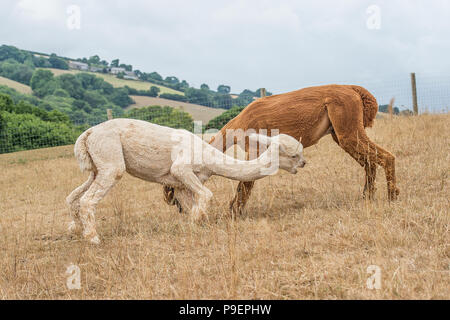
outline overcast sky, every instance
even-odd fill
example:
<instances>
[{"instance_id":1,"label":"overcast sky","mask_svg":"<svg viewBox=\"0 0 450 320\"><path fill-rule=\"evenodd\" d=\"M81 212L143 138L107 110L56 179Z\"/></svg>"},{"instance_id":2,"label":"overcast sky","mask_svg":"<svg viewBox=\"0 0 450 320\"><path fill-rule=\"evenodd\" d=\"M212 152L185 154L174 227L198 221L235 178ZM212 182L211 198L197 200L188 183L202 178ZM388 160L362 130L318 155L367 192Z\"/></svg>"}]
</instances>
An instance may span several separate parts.
<instances>
[{"instance_id":1,"label":"overcast sky","mask_svg":"<svg viewBox=\"0 0 450 320\"><path fill-rule=\"evenodd\" d=\"M157 71L163 76L174 75L197 87L204 82L215 90L220 83L230 85L233 92L264 87L273 92L284 92L315 84L345 81L388 81L404 76L406 80L411 71L436 75L449 74L450 68L450 1L416 1L412 0L398 1L328 0L320 1L185 1L138 1L126 0L106 1L24 0L18 1L2 0L0 14L0 43L14 45L20 48L78 58L97 54L108 61L117 58L137 69L148 72ZM73 16L66 11L71 4L80 7L80 29L70 29L67 24Z\"/></svg>"}]
</instances>

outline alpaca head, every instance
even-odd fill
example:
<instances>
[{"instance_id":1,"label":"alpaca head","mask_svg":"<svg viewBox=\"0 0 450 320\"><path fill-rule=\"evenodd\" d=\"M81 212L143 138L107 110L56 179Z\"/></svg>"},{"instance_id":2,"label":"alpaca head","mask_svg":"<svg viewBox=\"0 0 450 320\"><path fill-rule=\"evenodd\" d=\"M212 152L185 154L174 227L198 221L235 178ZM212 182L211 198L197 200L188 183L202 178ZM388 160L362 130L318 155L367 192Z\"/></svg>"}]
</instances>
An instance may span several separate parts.
<instances>
[{"instance_id":1,"label":"alpaca head","mask_svg":"<svg viewBox=\"0 0 450 320\"><path fill-rule=\"evenodd\" d=\"M273 137L269 137L264 135L256 134L252 134L249 138L254 141L258 141L269 146L269 148L278 148L279 154L279 168L287 171L294 174L297 173L297 167L304 167L306 163L305 159L303 157L303 146L300 141L297 140L291 136L284 134L280 134Z\"/></svg>"}]
</instances>

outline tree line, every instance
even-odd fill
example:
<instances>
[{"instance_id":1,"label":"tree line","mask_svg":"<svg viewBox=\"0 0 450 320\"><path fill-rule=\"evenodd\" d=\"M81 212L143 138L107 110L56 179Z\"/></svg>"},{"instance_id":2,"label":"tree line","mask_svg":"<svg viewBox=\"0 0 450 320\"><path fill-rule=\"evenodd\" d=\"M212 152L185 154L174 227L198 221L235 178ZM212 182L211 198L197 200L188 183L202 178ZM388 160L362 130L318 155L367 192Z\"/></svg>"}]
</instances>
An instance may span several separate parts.
<instances>
[{"instance_id":1,"label":"tree line","mask_svg":"<svg viewBox=\"0 0 450 320\"><path fill-rule=\"evenodd\" d=\"M21 50L12 46L2 45L0 48L0 76L19 82L26 85L29 85L34 71L37 68L50 68L63 69L67 70L69 68L67 62L63 59L56 56L56 54L52 54L47 58L41 56L37 56L27 51Z\"/></svg>"},{"instance_id":2,"label":"tree line","mask_svg":"<svg viewBox=\"0 0 450 320\"><path fill-rule=\"evenodd\" d=\"M237 97L231 95L231 87L224 84L219 85L216 91L211 89L208 85L204 83L198 88L191 87L187 81L178 79L176 76L168 76L164 78L156 71L148 73L137 70L133 70L139 80L167 87L181 92L180 94L168 93L159 94L158 87L149 85L149 90L138 90L127 87L128 94L148 96L155 97L159 95L162 98L179 101L192 103L214 108L218 108L229 109L234 106L244 106L252 102L255 98L260 97L260 89L253 91L247 89L242 91ZM67 58L60 57L53 53L48 58L42 55L19 49L12 46L2 45L0 48L0 75L27 85L31 85L31 81L36 68L47 68L68 69ZM131 64L121 63L119 59L112 60L111 63L103 59L98 55L94 55L88 58L80 58L76 60L87 64L91 67L96 67L103 72L112 67L121 67L128 71L132 71L133 67ZM42 90L47 91L55 84L52 83ZM82 118L80 113L77 117ZM43 94L38 92L38 96ZM266 95L271 95L270 91ZM114 103L120 106L121 104ZM107 96L105 98L109 100Z\"/></svg>"},{"instance_id":3,"label":"tree line","mask_svg":"<svg viewBox=\"0 0 450 320\"><path fill-rule=\"evenodd\" d=\"M208 85L204 83L198 88L191 87L186 80L181 80L175 76L167 76L165 78L155 71L146 73L140 70L134 70L135 74L139 80L148 82L170 88L185 94L167 93L160 94L159 97L172 100L192 103L214 108L218 108L229 109L234 106L245 106L255 99L261 96L261 88L254 91L244 89L235 99L231 95L231 87L221 83L214 92ZM133 65L121 63L119 59L115 59L108 63L108 61L100 59L99 55L95 55L88 58L77 59L78 61L86 63L90 66L102 68L113 67L119 67L123 68L127 71L133 71ZM145 95L150 95L140 92L130 94ZM118 77L124 77L119 72ZM271 92L267 92L266 95L271 95Z\"/></svg>"},{"instance_id":4,"label":"tree line","mask_svg":"<svg viewBox=\"0 0 450 320\"><path fill-rule=\"evenodd\" d=\"M75 124L66 113L54 109L49 111L45 110L39 102L4 86L0 86L0 153L12 152L46 147L50 147L73 144L79 135L91 125L87 123L79 124ZM193 120L190 114L170 107L152 106L144 108L134 109L123 112L121 118L129 118L138 119L174 128L180 128L193 131ZM37 105L33 104L34 101Z\"/></svg>"}]
</instances>

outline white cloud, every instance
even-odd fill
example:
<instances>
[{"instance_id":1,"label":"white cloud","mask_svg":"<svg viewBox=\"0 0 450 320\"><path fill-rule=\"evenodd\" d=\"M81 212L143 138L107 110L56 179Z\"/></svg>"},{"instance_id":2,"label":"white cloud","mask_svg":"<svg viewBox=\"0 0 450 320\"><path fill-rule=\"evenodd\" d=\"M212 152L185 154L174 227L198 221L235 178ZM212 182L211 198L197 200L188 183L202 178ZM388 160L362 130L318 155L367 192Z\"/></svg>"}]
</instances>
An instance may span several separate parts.
<instances>
[{"instance_id":1,"label":"white cloud","mask_svg":"<svg viewBox=\"0 0 450 320\"><path fill-rule=\"evenodd\" d=\"M18 17L26 20L37 21L51 21L64 19L63 18L65 12L61 1L55 0L41 0L37 1L33 0L20 0L17 4L14 9L14 15Z\"/></svg>"},{"instance_id":2,"label":"white cloud","mask_svg":"<svg viewBox=\"0 0 450 320\"><path fill-rule=\"evenodd\" d=\"M256 1L237 1L228 3L224 8L219 8L213 13L212 18L216 23L225 23L237 28L249 25L256 27L267 27L274 28L278 30L298 31L300 27L300 22L299 18L292 8L284 4L276 2L271 3Z\"/></svg>"},{"instance_id":3,"label":"white cloud","mask_svg":"<svg viewBox=\"0 0 450 320\"><path fill-rule=\"evenodd\" d=\"M205 81L213 88L222 83L231 85L233 92L265 86L271 91L279 92L291 90L317 83L337 82L347 80L371 79L380 81L400 76L407 77L409 72L449 72L450 62L447 56L450 49L450 21L448 17L450 3L444 0L431 2L386 0L306 1L283 0L279 1L244 1L240 0L218 1L126 1L58 0L22 1L3 0L0 15L0 38L4 43L43 52L54 52L64 56L79 57L97 54L108 60L118 58L143 71L157 71L164 76L174 75L198 86ZM72 3L81 6L81 30L69 31L66 26L66 7ZM369 30L366 26L366 8L374 4L381 8L381 29Z\"/></svg>"}]
</instances>

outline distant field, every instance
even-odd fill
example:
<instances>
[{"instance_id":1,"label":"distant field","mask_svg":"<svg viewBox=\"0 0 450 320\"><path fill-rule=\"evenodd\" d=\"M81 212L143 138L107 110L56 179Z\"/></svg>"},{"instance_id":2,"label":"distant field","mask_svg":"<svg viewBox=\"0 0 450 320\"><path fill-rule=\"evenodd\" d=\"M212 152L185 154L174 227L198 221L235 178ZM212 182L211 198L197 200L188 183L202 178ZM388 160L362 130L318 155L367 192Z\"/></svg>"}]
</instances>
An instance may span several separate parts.
<instances>
[{"instance_id":1,"label":"distant field","mask_svg":"<svg viewBox=\"0 0 450 320\"><path fill-rule=\"evenodd\" d=\"M0 85L5 85L16 90L21 93L26 94L31 94L32 92L31 88L28 86L18 82L5 78L0 76Z\"/></svg>"},{"instance_id":2,"label":"distant field","mask_svg":"<svg viewBox=\"0 0 450 320\"><path fill-rule=\"evenodd\" d=\"M130 96L136 103L128 107L127 109L139 108L153 105L166 106L177 108L189 113L193 118L195 120L202 121L205 125L212 119L218 116L227 110L223 109L211 108L199 105L188 103L165 99L161 98L157 98L142 96L134 96Z\"/></svg>"},{"instance_id":3,"label":"distant field","mask_svg":"<svg viewBox=\"0 0 450 320\"><path fill-rule=\"evenodd\" d=\"M184 93L180 91L174 90L170 88L142 81L134 80L119 79L115 76L110 74L95 73L91 72L85 72L90 73L102 78L111 84L115 87L121 87L128 86L135 89L140 90L148 90L151 86L155 86L160 88L160 94L165 93L177 94L184 95ZM69 73L74 74L82 72L77 70L65 70L49 68L47 69L50 70L56 75L60 75L62 74Z\"/></svg>"}]
</instances>

